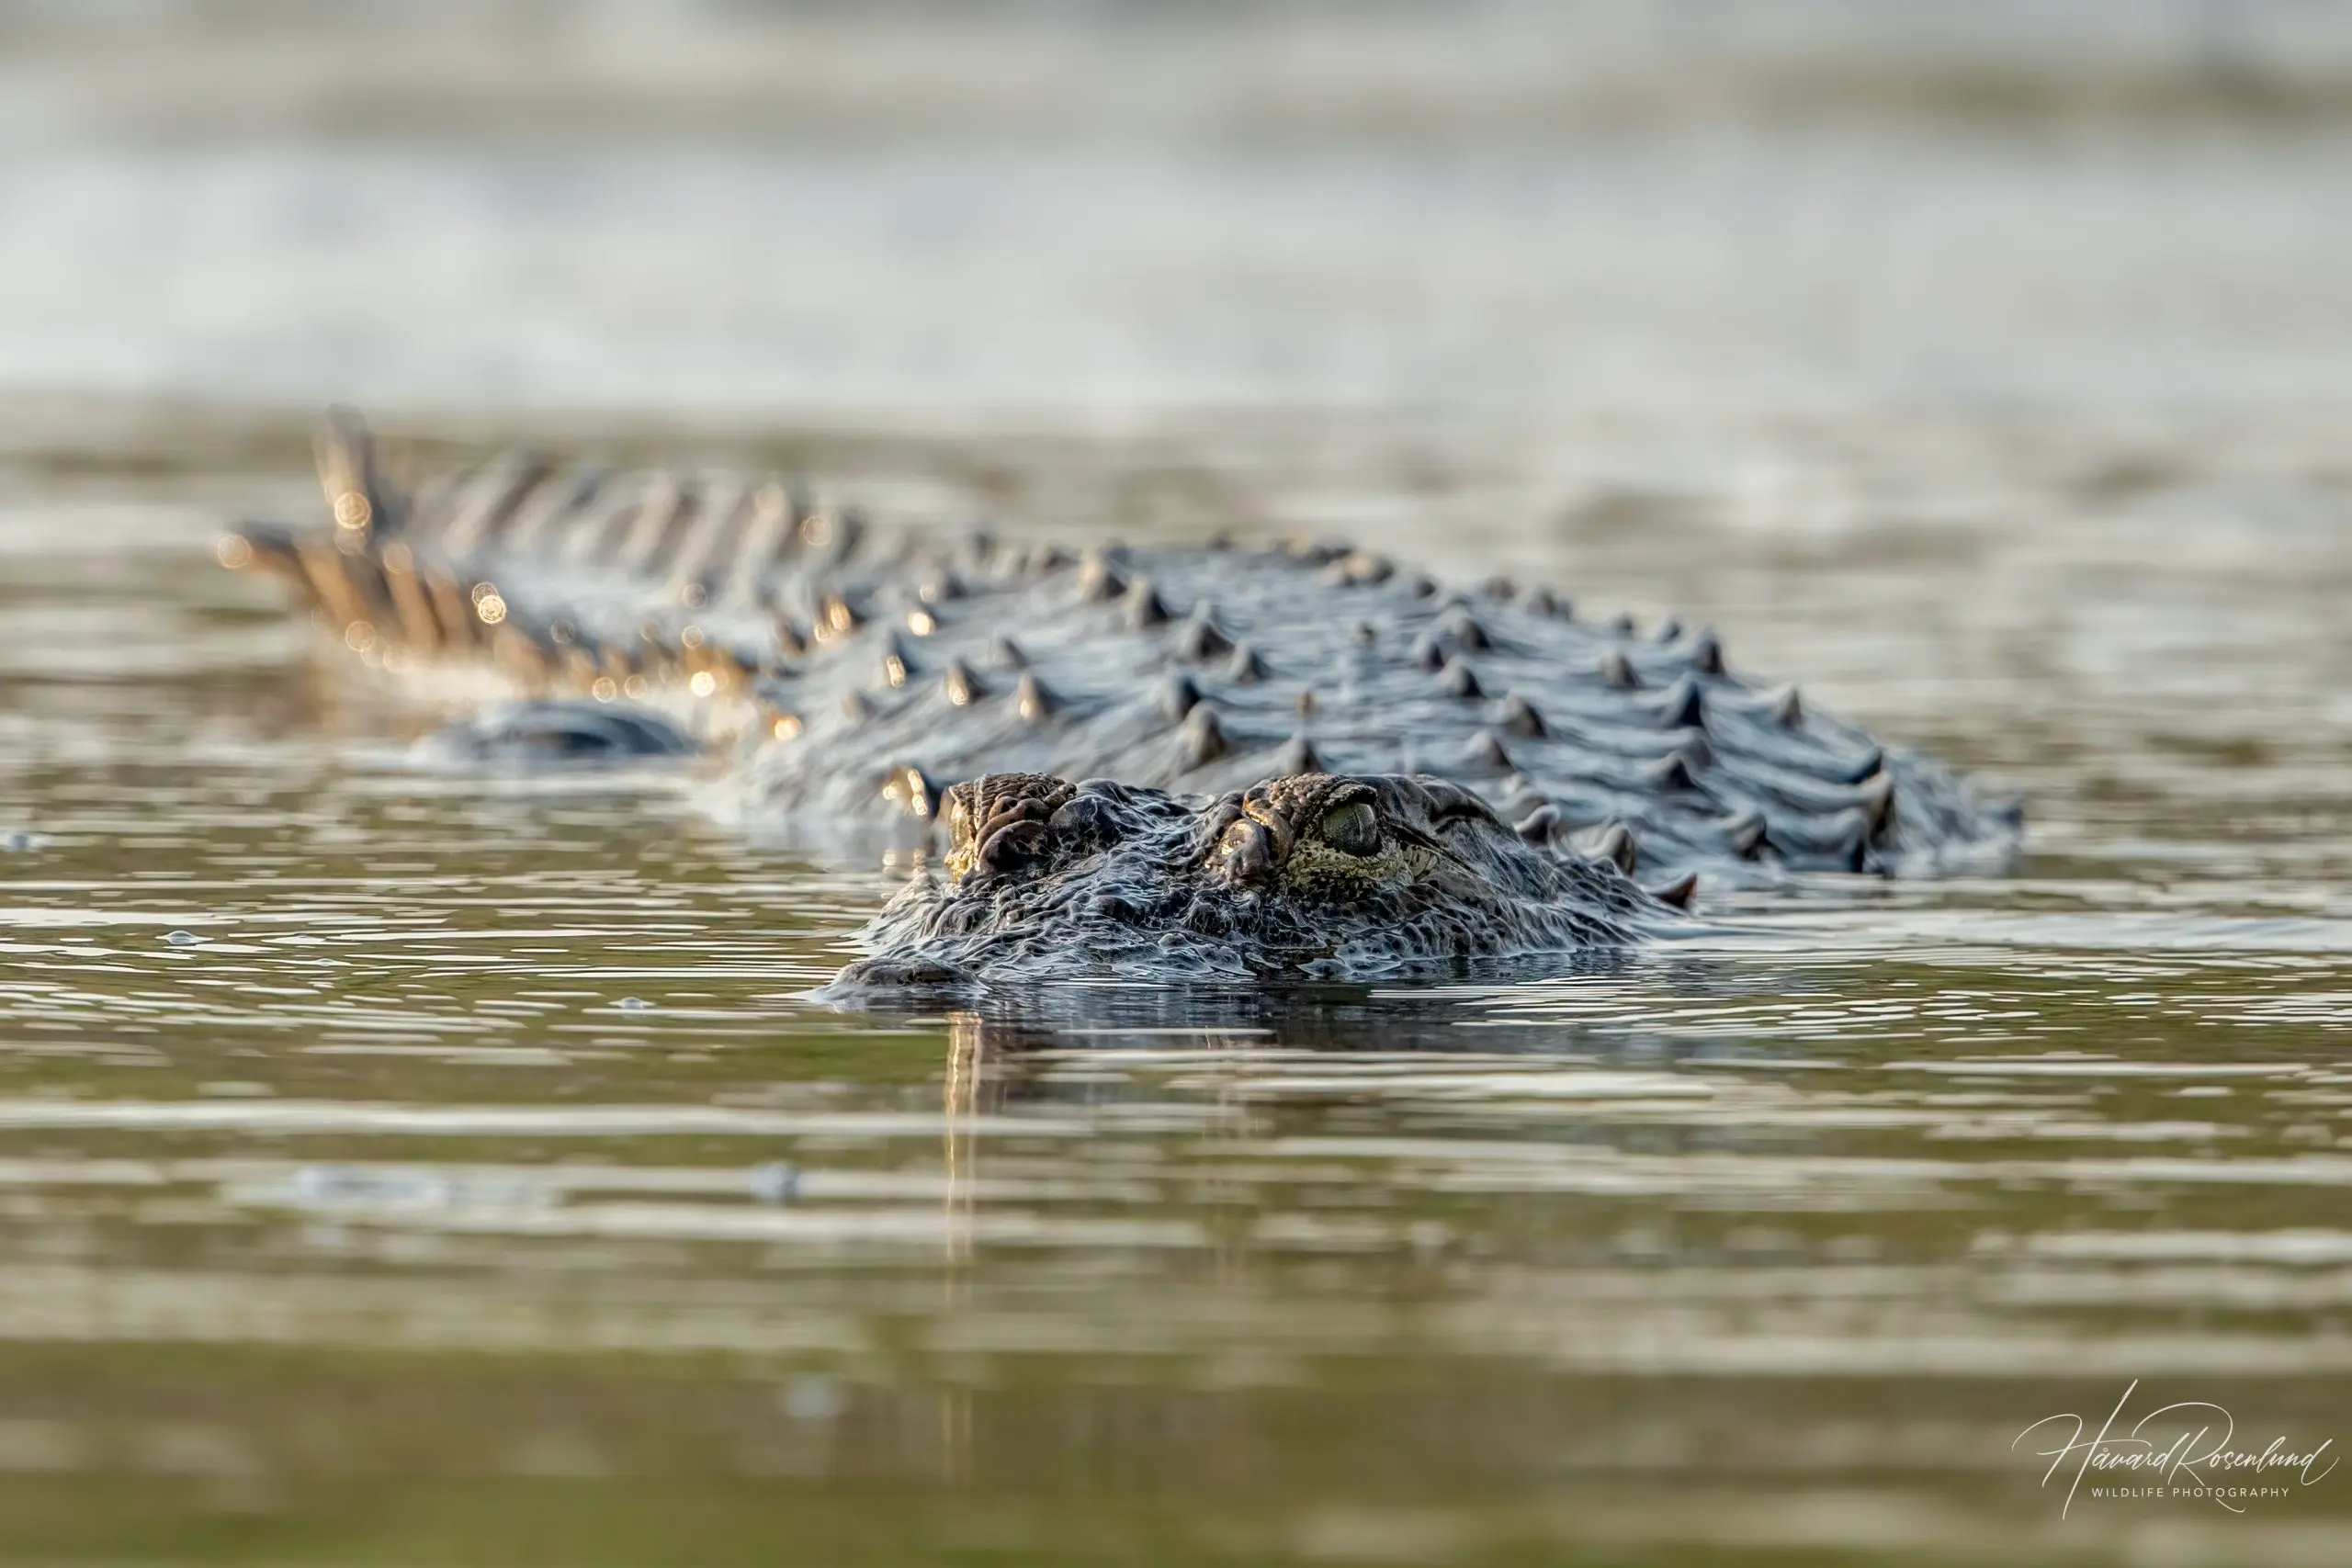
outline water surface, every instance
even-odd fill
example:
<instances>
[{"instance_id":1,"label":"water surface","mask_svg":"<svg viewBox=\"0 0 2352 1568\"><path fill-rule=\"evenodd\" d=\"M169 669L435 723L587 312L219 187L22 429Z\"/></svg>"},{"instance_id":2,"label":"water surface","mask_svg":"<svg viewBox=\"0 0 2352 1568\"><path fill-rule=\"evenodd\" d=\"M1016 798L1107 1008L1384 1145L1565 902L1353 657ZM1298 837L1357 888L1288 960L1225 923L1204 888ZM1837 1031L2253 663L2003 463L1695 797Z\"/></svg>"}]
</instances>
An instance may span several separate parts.
<instances>
[{"instance_id":1,"label":"water surface","mask_svg":"<svg viewBox=\"0 0 2352 1568\"><path fill-rule=\"evenodd\" d=\"M2352 1478L2251 1503L2064 1499L2012 1439L2052 1413L2212 1400L2250 1437L2352 1442L2352 186L2324 48L2301 54L2293 114L2220 120L2169 87L2029 125L1836 98L1834 115L1501 110L1403 48L1362 80L1417 83L1419 110L1285 118L1022 96L1018 28L941 130L835 103L807 126L709 111L697 53L643 121L503 120L478 82L456 130L395 95L347 122L264 96L126 98L0 128L0 1552L22 1557L371 1562L1541 1560L1564 1554L2232 1563L2343 1562ZM2011 877L1806 889L1727 907L1754 934L1621 954L1529 983L1199 993L1068 989L941 1017L833 1013L805 1000L906 869L728 820L698 776L537 786L416 773L400 757L432 705L330 659L266 590L209 564L224 519L311 515L301 421L332 397L458 452L517 434L628 456L790 467L877 505L1070 538L1341 532L1467 581L1503 570L1553 581L1586 607L1715 625L1736 663L2027 795L2028 850ZM2205 82L2158 48L2147 81Z\"/></svg>"}]
</instances>

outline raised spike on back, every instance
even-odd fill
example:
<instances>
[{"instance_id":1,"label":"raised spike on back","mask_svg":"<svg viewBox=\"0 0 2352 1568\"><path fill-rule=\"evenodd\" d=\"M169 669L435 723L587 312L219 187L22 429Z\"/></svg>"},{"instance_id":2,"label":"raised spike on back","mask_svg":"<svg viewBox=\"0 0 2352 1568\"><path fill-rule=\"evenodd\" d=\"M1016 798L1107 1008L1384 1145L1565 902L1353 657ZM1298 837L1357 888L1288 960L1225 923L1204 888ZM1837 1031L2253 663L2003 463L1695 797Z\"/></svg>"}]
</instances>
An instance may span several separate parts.
<instances>
[{"instance_id":1,"label":"raised spike on back","mask_svg":"<svg viewBox=\"0 0 2352 1568\"><path fill-rule=\"evenodd\" d=\"M1050 547L977 545L851 525L852 513L811 508L775 481L594 477L514 457L416 495L376 480L384 513L408 508L406 529L346 554L326 528L274 551L240 536L243 562L286 572L356 649L493 658L526 690L610 685L657 704L759 688L780 693L812 739L762 763L761 789L778 800L863 811L883 761L914 754L949 777L976 777L1004 762L1188 789L1205 729L1224 747L1220 783L1259 768L1321 767L1334 750L1352 767L1432 771L1522 818L1545 807L1576 828L1621 819L1661 877L1712 862L1738 882L1842 861L1857 824L1871 869L1910 870L1947 849L2012 839L2017 827L1938 768L1724 669L1715 633L1661 626L1638 638L1573 618L1545 588L1450 595L1380 558L1309 546L1293 553L1153 547L1090 550L1077 572ZM1311 711L1316 744L1293 729ZM697 723L735 724L723 706Z\"/></svg>"},{"instance_id":2,"label":"raised spike on back","mask_svg":"<svg viewBox=\"0 0 2352 1568\"><path fill-rule=\"evenodd\" d=\"M1223 725L1214 706L1204 701L1193 705L1180 727L1180 735L1186 770L1196 769L1227 755L1230 748Z\"/></svg>"}]
</instances>

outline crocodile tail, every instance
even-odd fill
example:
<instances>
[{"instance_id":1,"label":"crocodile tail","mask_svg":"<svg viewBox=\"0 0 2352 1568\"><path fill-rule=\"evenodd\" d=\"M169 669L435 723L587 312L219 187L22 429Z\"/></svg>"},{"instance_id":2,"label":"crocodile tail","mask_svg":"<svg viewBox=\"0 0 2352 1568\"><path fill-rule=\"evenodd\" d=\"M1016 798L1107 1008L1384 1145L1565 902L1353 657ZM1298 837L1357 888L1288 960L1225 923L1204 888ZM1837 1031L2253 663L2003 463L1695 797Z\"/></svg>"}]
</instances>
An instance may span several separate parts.
<instances>
[{"instance_id":1,"label":"crocodile tail","mask_svg":"<svg viewBox=\"0 0 2352 1568\"><path fill-rule=\"evenodd\" d=\"M345 405L330 407L314 437L314 452L321 479L338 532L338 542L350 553L397 536L406 519L407 497L388 482L374 439L358 410Z\"/></svg>"},{"instance_id":2,"label":"crocodile tail","mask_svg":"<svg viewBox=\"0 0 2352 1568\"><path fill-rule=\"evenodd\" d=\"M650 695L658 685L673 683L697 698L746 692L752 674L787 648L798 650L817 615L830 615L828 636L853 629L855 573L886 568L898 552L877 547L875 563L850 560L864 534L854 514L824 513L781 483L690 474L615 474L594 463L558 468L527 452L508 451L475 467L412 482L405 450L379 444L356 409L334 407L320 423L313 447L332 523L304 529L248 522L219 541L222 564L271 576L291 587L325 628L368 660L401 668L424 660L484 662L532 694Z\"/></svg>"}]
</instances>

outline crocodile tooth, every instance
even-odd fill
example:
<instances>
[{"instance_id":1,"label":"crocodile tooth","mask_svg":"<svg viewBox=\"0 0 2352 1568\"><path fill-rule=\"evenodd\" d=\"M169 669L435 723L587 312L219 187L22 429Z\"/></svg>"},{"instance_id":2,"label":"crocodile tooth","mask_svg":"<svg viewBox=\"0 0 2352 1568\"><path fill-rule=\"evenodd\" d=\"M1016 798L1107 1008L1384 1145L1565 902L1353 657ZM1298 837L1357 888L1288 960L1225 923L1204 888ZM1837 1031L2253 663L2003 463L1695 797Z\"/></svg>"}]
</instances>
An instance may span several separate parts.
<instances>
[{"instance_id":1,"label":"crocodile tooth","mask_svg":"<svg viewBox=\"0 0 2352 1568\"><path fill-rule=\"evenodd\" d=\"M1636 628L1631 614L1621 612L1603 625L1603 629L1611 636L1621 638L1630 637Z\"/></svg>"},{"instance_id":2,"label":"crocodile tooth","mask_svg":"<svg viewBox=\"0 0 2352 1568\"><path fill-rule=\"evenodd\" d=\"M1033 670L1023 673L1016 688L1015 700L1016 710L1023 720L1034 724L1041 722L1056 714L1061 706L1061 699L1040 681Z\"/></svg>"},{"instance_id":3,"label":"crocodile tooth","mask_svg":"<svg viewBox=\"0 0 2352 1568\"><path fill-rule=\"evenodd\" d=\"M927 605L965 597L965 586L954 572L940 568L926 575L918 585L916 591L917 597Z\"/></svg>"},{"instance_id":4,"label":"crocodile tooth","mask_svg":"<svg viewBox=\"0 0 2352 1568\"><path fill-rule=\"evenodd\" d=\"M1182 672L1175 672L1165 678L1159 686L1158 702L1160 712L1170 721L1183 720L1202 698L1198 685L1190 676Z\"/></svg>"},{"instance_id":5,"label":"crocodile tooth","mask_svg":"<svg viewBox=\"0 0 2352 1568\"><path fill-rule=\"evenodd\" d=\"M779 612L772 620L772 629L778 650L788 657L797 658L804 656L807 650L807 638L803 630L789 615Z\"/></svg>"},{"instance_id":6,"label":"crocodile tooth","mask_svg":"<svg viewBox=\"0 0 2352 1568\"><path fill-rule=\"evenodd\" d=\"M1275 759L1275 772L1282 776L1318 773L1325 771L1315 747L1303 736L1291 738L1279 750Z\"/></svg>"},{"instance_id":7,"label":"crocodile tooth","mask_svg":"<svg viewBox=\"0 0 2352 1568\"><path fill-rule=\"evenodd\" d=\"M989 694L969 668L959 657L947 661L943 677L942 689L948 701L957 706L970 705Z\"/></svg>"},{"instance_id":8,"label":"crocodile tooth","mask_svg":"<svg viewBox=\"0 0 2352 1568\"><path fill-rule=\"evenodd\" d=\"M1654 634L1654 640L1661 644L1669 644L1679 639L1683 632L1679 620L1670 616L1659 624Z\"/></svg>"},{"instance_id":9,"label":"crocodile tooth","mask_svg":"<svg viewBox=\"0 0 2352 1568\"><path fill-rule=\"evenodd\" d=\"M1483 688L1474 670L1466 660L1457 658L1448 660L1440 674L1440 683L1446 692L1456 697L1466 699L1476 698L1483 694Z\"/></svg>"},{"instance_id":10,"label":"crocodile tooth","mask_svg":"<svg viewBox=\"0 0 2352 1568\"><path fill-rule=\"evenodd\" d=\"M1138 574L1130 581L1125 595L1125 620L1129 628L1137 630L1164 624L1170 618L1167 605L1158 593L1148 577Z\"/></svg>"},{"instance_id":11,"label":"crocodile tooth","mask_svg":"<svg viewBox=\"0 0 2352 1568\"><path fill-rule=\"evenodd\" d=\"M1622 651L1612 649L1602 656L1599 663L1597 674L1602 685L1612 690L1624 691L1636 689L1640 683L1637 674Z\"/></svg>"},{"instance_id":12,"label":"crocodile tooth","mask_svg":"<svg viewBox=\"0 0 2352 1568\"><path fill-rule=\"evenodd\" d=\"M1652 897L1673 908L1688 909L1698 883L1698 874L1694 872L1689 872L1669 883L1646 890Z\"/></svg>"},{"instance_id":13,"label":"crocodile tooth","mask_svg":"<svg viewBox=\"0 0 2352 1568\"><path fill-rule=\"evenodd\" d=\"M1804 721L1804 713L1798 690L1793 684L1781 689L1770 701L1770 711L1775 722L1783 727L1792 728L1801 727Z\"/></svg>"},{"instance_id":14,"label":"crocodile tooth","mask_svg":"<svg viewBox=\"0 0 2352 1568\"><path fill-rule=\"evenodd\" d=\"M1548 728L1539 711L1521 694L1513 692L1504 698L1498 720L1503 728L1516 734L1531 737L1541 737L1548 734Z\"/></svg>"},{"instance_id":15,"label":"crocodile tooth","mask_svg":"<svg viewBox=\"0 0 2352 1568\"><path fill-rule=\"evenodd\" d=\"M1238 683L1253 683L1265 678L1269 671L1263 660L1247 642L1237 642L1226 669L1227 678Z\"/></svg>"},{"instance_id":16,"label":"crocodile tooth","mask_svg":"<svg viewBox=\"0 0 2352 1568\"><path fill-rule=\"evenodd\" d=\"M1522 607L1532 614L1545 618L1566 618L1566 607L1549 588L1539 586L1530 591L1521 602Z\"/></svg>"},{"instance_id":17,"label":"crocodile tooth","mask_svg":"<svg viewBox=\"0 0 2352 1568\"><path fill-rule=\"evenodd\" d=\"M1424 600L1435 596L1438 592L1438 586L1434 580L1425 574L1417 572L1405 580L1405 588L1408 596L1417 600Z\"/></svg>"},{"instance_id":18,"label":"crocodile tooth","mask_svg":"<svg viewBox=\"0 0 2352 1568\"><path fill-rule=\"evenodd\" d=\"M1660 726L1668 728L1704 728L1705 717L1702 688L1688 675L1679 678L1668 691L1658 712Z\"/></svg>"},{"instance_id":19,"label":"crocodile tooth","mask_svg":"<svg viewBox=\"0 0 2352 1568\"><path fill-rule=\"evenodd\" d=\"M1690 657L1691 668L1700 673L1712 676L1720 676L1725 673L1725 661L1720 640L1711 629L1701 632L1693 645Z\"/></svg>"},{"instance_id":20,"label":"crocodile tooth","mask_svg":"<svg viewBox=\"0 0 2352 1568\"><path fill-rule=\"evenodd\" d=\"M842 710L845 717L853 723L858 723L872 719L878 711L871 698L862 692L854 691L844 694L841 700Z\"/></svg>"},{"instance_id":21,"label":"crocodile tooth","mask_svg":"<svg viewBox=\"0 0 2352 1568\"><path fill-rule=\"evenodd\" d=\"M1613 863L1622 874L1631 877L1636 866L1638 855L1637 845L1631 831L1621 823L1612 823L1605 828L1595 841L1591 851L1593 858Z\"/></svg>"},{"instance_id":22,"label":"crocodile tooth","mask_svg":"<svg viewBox=\"0 0 2352 1568\"><path fill-rule=\"evenodd\" d=\"M1408 654L1409 660L1418 668L1432 671L1442 669L1446 661L1446 653L1435 635L1424 632L1414 640Z\"/></svg>"},{"instance_id":23,"label":"crocodile tooth","mask_svg":"<svg viewBox=\"0 0 2352 1568\"><path fill-rule=\"evenodd\" d=\"M1522 839L1534 843L1547 843L1560 828L1562 818L1556 807L1547 803L1537 807L1518 825L1516 830Z\"/></svg>"},{"instance_id":24,"label":"crocodile tooth","mask_svg":"<svg viewBox=\"0 0 2352 1568\"><path fill-rule=\"evenodd\" d=\"M1012 637L1000 636L991 641L988 652L988 660L992 666L1001 669L1023 669L1027 667L1029 661L1023 650Z\"/></svg>"},{"instance_id":25,"label":"crocodile tooth","mask_svg":"<svg viewBox=\"0 0 2352 1568\"><path fill-rule=\"evenodd\" d=\"M1486 596L1503 603L1509 603L1517 595L1516 584L1507 576L1498 574L1488 578L1481 585L1481 591Z\"/></svg>"},{"instance_id":26,"label":"crocodile tooth","mask_svg":"<svg viewBox=\"0 0 2352 1568\"><path fill-rule=\"evenodd\" d=\"M1186 715L1180 730L1188 769L1203 766L1226 755L1230 748L1214 705L1204 702L1195 704Z\"/></svg>"}]
</instances>

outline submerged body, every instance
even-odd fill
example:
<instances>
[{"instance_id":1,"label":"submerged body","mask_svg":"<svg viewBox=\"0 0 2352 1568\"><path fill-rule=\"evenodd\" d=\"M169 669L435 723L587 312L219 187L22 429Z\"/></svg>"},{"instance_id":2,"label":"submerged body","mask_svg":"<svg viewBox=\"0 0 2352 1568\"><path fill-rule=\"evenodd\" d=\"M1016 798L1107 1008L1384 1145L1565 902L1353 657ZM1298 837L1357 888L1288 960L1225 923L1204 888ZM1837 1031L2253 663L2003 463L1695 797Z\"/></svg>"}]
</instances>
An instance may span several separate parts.
<instances>
[{"instance_id":1,"label":"submerged body","mask_svg":"<svg viewBox=\"0 0 2352 1568\"><path fill-rule=\"evenodd\" d=\"M666 749L677 737L644 704L706 736L735 735L752 807L820 821L888 818L950 840L947 870L913 884L871 927L867 976L1377 971L1427 960L1559 950L1628 940L1667 908L1628 880L1637 863L1687 899L1689 873L1747 883L1794 870L1900 873L2001 856L2016 840L2015 809L1986 808L1954 774L1736 674L1713 634L1580 618L1555 592L1498 583L1461 594L1388 559L1327 545L1084 550L880 528L769 481L563 469L514 455L408 493L390 480L355 415L331 421L321 457L335 525L309 534L254 526L224 542L223 559L291 581L351 649L392 666L448 659L494 664L531 703L457 732L461 751L543 759ZM1381 836L1374 876L1310 821L1291 818L1338 787ZM970 814L1008 789L995 775L1017 775L1030 815L991 856Z\"/></svg>"},{"instance_id":2,"label":"submerged body","mask_svg":"<svg viewBox=\"0 0 2352 1568\"><path fill-rule=\"evenodd\" d=\"M976 978L1129 973L1179 980L1286 973L1340 977L1409 971L1471 957L1623 945L1688 897L1688 883L1645 894L1617 861L1565 853L1514 832L1472 793L1433 779L1293 774L1204 801L1100 779L1077 785L1042 774L991 774L948 790L943 810L948 846L944 876L910 886L869 929L876 953L843 973L842 985L956 983Z\"/></svg>"}]
</instances>

